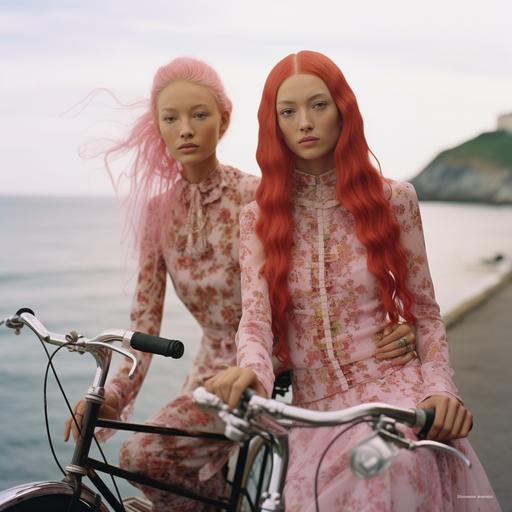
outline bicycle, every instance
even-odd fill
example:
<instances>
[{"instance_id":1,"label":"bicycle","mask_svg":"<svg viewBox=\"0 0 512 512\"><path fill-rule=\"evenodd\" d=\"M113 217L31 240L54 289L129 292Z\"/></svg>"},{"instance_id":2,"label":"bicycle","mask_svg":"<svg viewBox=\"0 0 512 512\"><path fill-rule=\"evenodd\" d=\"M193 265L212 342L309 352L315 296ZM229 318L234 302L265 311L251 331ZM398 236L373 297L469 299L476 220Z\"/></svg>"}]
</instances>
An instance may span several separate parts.
<instances>
[{"instance_id":1,"label":"bicycle","mask_svg":"<svg viewBox=\"0 0 512 512\"><path fill-rule=\"evenodd\" d=\"M332 426L348 424L349 427L364 422L369 424L373 430L373 434L356 445L351 452L350 465L353 472L360 478L371 478L389 467L400 448L412 450L428 448L440 451L460 458L466 466L471 467L471 462L464 454L452 447L439 442L424 439L433 423L435 414L433 410L415 409L406 409L382 403L367 403L341 410L324 412L307 410L293 406L271 399L262 398L249 389L245 391L237 408L231 411L221 399L200 387L194 391L193 396L196 403L204 407L216 410L226 425L225 436L236 442L243 442L255 435L259 435L272 450L272 468L265 490L261 493L258 510L264 512L284 512L283 492L288 462L288 429L292 426ZM417 430L418 441L407 438L397 426L401 423ZM317 497L318 474L321 462L328 449L347 429L345 429L334 437L320 458L315 477L315 496ZM316 506L318 512L318 500Z\"/></svg>"},{"instance_id":2,"label":"bicycle","mask_svg":"<svg viewBox=\"0 0 512 512\"><path fill-rule=\"evenodd\" d=\"M65 347L74 352L91 354L95 359L97 368L94 380L85 397L86 404L79 438L75 446L70 464L61 469L64 474L63 481L47 481L22 484L0 492L0 512L31 512L35 510L50 510L54 512L109 512L106 503L116 512L142 511L151 509L148 501L140 498L129 498L123 501L113 479L116 496L96 473L101 472L144 485L168 491L229 512L239 512L243 506L255 511L252 497L246 488L251 477L255 477L252 494L257 496L265 480L267 449L257 440L248 439L239 449L231 481L225 470L225 479L232 488L226 497L205 496L181 486L158 481L143 475L127 471L102 461L91 458L89 454L96 427L175 436L199 437L212 440L228 440L225 435L213 433L195 434L167 427L100 419L99 410L104 399L104 388L113 351L131 359L132 367L129 375L133 375L137 364L136 358L128 349L130 348L174 358L181 358L185 349L180 341L167 339L127 330L107 330L89 340L73 331L65 335L51 332L44 326L29 308L22 308L1 322L19 334L24 325L29 327L40 340L48 356L48 363L45 378L45 390L49 368L53 371L71 414L74 418L72 409L61 386L52 363L53 358L58 351ZM284 382L275 388L275 393L284 394L288 383ZM254 468L254 459L259 459L262 466L251 475L250 468ZM46 349L45 343L58 346L51 356ZM98 492L93 490L81 481L87 476ZM60 467L56 456L48 433L53 456ZM122 347L115 346L118 341Z\"/></svg>"}]
</instances>

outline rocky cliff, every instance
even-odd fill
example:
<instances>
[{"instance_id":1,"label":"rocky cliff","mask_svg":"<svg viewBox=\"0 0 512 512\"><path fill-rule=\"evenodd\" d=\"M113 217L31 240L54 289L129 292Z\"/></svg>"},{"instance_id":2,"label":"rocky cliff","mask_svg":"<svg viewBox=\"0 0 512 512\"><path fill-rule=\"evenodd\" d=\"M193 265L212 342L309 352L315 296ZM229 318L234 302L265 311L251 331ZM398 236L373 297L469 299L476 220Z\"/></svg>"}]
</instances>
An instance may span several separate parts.
<instances>
[{"instance_id":1,"label":"rocky cliff","mask_svg":"<svg viewBox=\"0 0 512 512\"><path fill-rule=\"evenodd\" d=\"M512 133L504 130L485 133L456 147L440 153L427 167L411 180L421 200L480 202L496 204L512 204Z\"/></svg>"}]
</instances>

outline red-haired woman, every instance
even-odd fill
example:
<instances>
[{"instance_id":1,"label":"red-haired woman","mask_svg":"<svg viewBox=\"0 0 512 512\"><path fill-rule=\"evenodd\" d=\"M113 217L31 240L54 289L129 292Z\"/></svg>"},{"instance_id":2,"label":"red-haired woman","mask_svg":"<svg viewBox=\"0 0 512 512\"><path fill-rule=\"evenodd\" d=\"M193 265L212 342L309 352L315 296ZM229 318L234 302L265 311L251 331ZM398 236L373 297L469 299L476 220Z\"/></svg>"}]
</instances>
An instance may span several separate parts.
<instances>
[{"instance_id":1,"label":"red-haired woman","mask_svg":"<svg viewBox=\"0 0 512 512\"><path fill-rule=\"evenodd\" d=\"M177 294L201 326L203 334L200 346L181 393L147 421L184 430L222 432L222 424L215 414L207 414L192 403L191 390L236 361L235 336L241 314L240 273L238 261L239 215L241 208L254 199L258 178L218 162L216 154L217 146L229 126L232 106L218 75L212 67L198 59L180 57L159 68L154 78L150 97L141 116L137 118L128 136L106 153L107 166L113 157L129 154L133 157L127 174L130 179L130 222L136 229L136 240L140 253L140 268L131 315L131 329L157 335L160 331L167 277L170 275ZM123 468L146 474L156 479L180 484L190 489L217 496L223 493L224 480L219 470L225 464L232 446L226 442L214 442L198 439L138 433L129 437L121 449L120 462ZM105 402L100 416L126 419L130 413L151 361L151 355L137 352L138 366L133 381L127 376L131 363L127 360L106 387ZM404 365L413 355L405 351L414 345L414 334L407 324L395 327L389 326L374 339L381 349L381 357L390 359L389 364ZM200 503L153 489L144 488L145 495L153 502L155 511L202 511ZM66 423L65 437L77 436L77 430L70 417ZM79 419L84 403L80 402L74 407Z\"/></svg>"},{"instance_id":2,"label":"red-haired woman","mask_svg":"<svg viewBox=\"0 0 512 512\"><path fill-rule=\"evenodd\" d=\"M260 125L257 158L263 175L255 201L242 210L240 225L240 259L242 283L242 317L237 335L239 366L228 369L207 382L207 388L234 406L247 385L268 396L273 385L272 352L293 369L293 401L298 406L314 410L337 410L364 402L380 401L407 407L435 408L436 418L428 438L452 442L473 461L473 469L467 470L457 460L425 450L414 453L403 451L388 470L369 481L355 479L348 467L348 453L355 443L369 433L366 424L353 428L329 451L320 468L319 489L320 511L405 511L500 510L491 486L466 437L472 424L471 414L464 408L452 379L446 335L435 298L428 267L417 198L411 185L385 179L373 166L355 96L337 66L323 54L305 51L287 56L274 67L265 84L258 116ZM315 510L314 477L320 456L340 428L310 430L297 428L290 433L291 456L285 492L286 512ZM374 336L388 320L416 323L418 356L402 367L392 367L375 356Z\"/></svg>"}]
</instances>

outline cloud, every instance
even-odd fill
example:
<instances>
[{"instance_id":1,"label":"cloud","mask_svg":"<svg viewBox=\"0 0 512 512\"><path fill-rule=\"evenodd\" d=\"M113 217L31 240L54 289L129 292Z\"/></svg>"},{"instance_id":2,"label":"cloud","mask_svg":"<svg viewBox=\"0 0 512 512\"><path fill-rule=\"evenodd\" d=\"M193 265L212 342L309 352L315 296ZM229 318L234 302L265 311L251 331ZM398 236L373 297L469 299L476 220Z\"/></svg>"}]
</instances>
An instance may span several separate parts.
<instances>
[{"instance_id":1,"label":"cloud","mask_svg":"<svg viewBox=\"0 0 512 512\"><path fill-rule=\"evenodd\" d=\"M256 112L263 82L273 64L288 53L306 48L323 51L340 65L355 90L364 114L370 141L390 173L399 178L413 175L442 145L451 144L482 129L491 128L499 111L510 109L512 35L508 26L512 11L510 4L491 0L485 6L472 0L432 1L423 4L402 0L387 2L364 0L357 1L295 0L245 2L222 0L215 2L198 0L182 3L157 0L142 5L137 0L76 2L21 0L14 6L0 5L1 70L0 95L2 174L17 169L10 190L57 190L62 194L90 189L74 170L92 167L76 157L77 147L89 137L109 135L112 126L97 122L120 119L107 100L96 100L74 119L57 117L99 87L107 87L125 102L147 96L155 69L179 54L202 58L218 69L235 104L233 124L219 151L223 160L257 173L254 151L256 140ZM51 177L42 180L41 167L51 170ZM103 182L99 188L109 191L109 185Z\"/></svg>"}]
</instances>

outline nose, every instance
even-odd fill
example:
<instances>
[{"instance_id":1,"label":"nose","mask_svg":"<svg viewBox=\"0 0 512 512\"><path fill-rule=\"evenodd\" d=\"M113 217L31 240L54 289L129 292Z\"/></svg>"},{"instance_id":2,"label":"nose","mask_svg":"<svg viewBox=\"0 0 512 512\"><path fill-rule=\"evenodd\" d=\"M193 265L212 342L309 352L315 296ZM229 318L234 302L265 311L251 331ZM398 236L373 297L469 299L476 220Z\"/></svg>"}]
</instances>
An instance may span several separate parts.
<instances>
[{"instance_id":1,"label":"nose","mask_svg":"<svg viewBox=\"0 0 512 512\"><path fill-rule=\"evenodd\" d=\"M313 128L313 124L311 120L308 112L307 109L302 110L302 108L299 112L299 130L303 133L307 133L311 132Z\"/></svg>"},{"instance_id":2,"label":"nose","mask_svg":"<svg viewBox=\"0 0 512 512\"><path fill-rule=\"evenodd\" d=\"M192 138L194 134L193 130L191 126L188 122L184 121L181 126L180 134L180 138L186 140Z\"/></svg>"}]
</instances>

